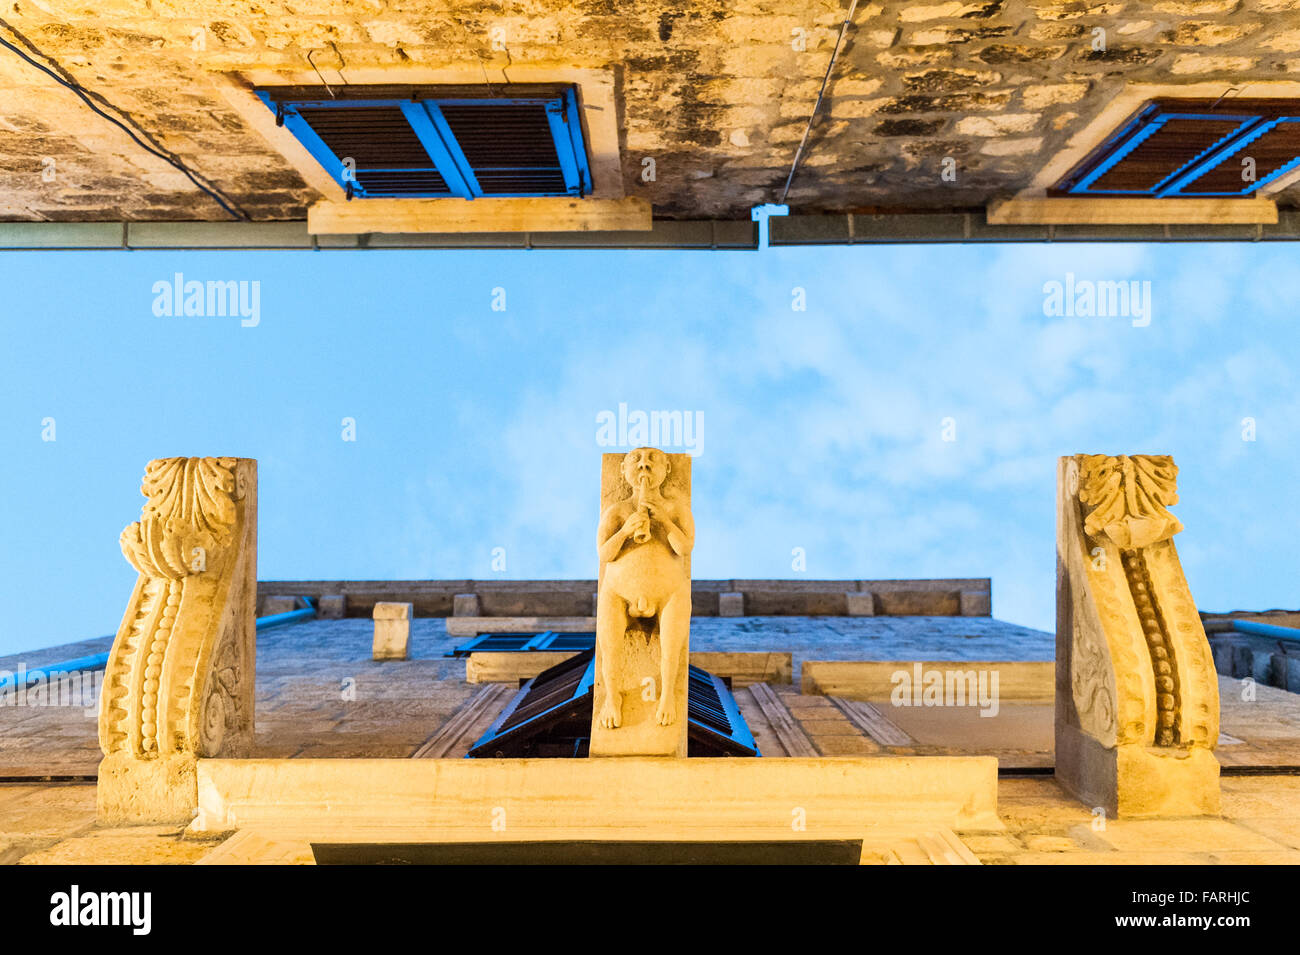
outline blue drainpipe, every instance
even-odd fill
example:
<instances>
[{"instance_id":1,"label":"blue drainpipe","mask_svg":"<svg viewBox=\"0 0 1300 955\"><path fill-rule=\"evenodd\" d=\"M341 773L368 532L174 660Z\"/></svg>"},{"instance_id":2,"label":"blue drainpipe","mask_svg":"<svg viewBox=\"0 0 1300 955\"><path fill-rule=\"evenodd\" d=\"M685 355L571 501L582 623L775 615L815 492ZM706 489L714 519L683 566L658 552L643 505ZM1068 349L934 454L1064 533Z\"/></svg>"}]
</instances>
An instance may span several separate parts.
<instances>
[{"instance_id":1,"label":"blue drainpipe","mask_svg":"<svg viewBox=\"0 0 1300 955\"><path fill-rule=\"evenodd\" d=\"M258 618L256 624L256 629L260 631L313 618L317 612L312 598L303 597L307 605L305 608Z\"/></svg>"},{"instance_id":2,"label":"blue drainpipe","mask_svg":"<svg viewBox=\"0 0 1300 955\"><path fill-rule=\"evenodd\" d=\"M21 677L24 687L39 679L51 680L51 673L64 673L99 670L106 667L110 653L106 652L46 665L29 670L21 669L16 674L11 673L0 676L0 692L15 687ZM288 612L261 617L256 620L256 630L260 631L313 618L317 612L312 598L302 598L308 604L305 608Z\"/></svg>"},{"instance_id":3,"label":"blue drainpipe","mask_svg":"<svg viewBox=\"0 0 1300 955\"><path fill-rule=\"evenodd\" d=\"M1240 633L1267 637L1290 642L1300 642L1300 629L1245 620L1233 619L1232 624L1233 630Z\"/></svg>"}]
</instances>

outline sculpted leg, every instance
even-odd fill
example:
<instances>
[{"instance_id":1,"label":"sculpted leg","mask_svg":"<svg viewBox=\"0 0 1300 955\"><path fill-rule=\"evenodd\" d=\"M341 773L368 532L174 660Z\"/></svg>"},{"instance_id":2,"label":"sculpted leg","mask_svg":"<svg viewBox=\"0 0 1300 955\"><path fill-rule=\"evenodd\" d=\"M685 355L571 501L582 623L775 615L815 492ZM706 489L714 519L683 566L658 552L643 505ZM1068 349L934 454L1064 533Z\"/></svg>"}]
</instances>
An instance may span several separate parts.
<instances>
[{"instance_id":1,"label":"sculpted leg","mask_svg":"<svg viewBox=\"0 0 1300 955\"><path fill-rule=\"evenodd\" d=\"M597 634L602 682L604 687L604 700L597 719L600 726L607 729L618 728L622 722L622 701L621 684L618 663L622 654L622 645L628 624L626 604L608 588L602 588L599 595L597 613Z\"/></svg>"},{"instance_id":2,"label":"sculpted leg","mask_svg":"<svg viewBox=\"0 0 1300 955\"><path fill-rule=\"evenodd\" d=\"M660 673L659 702L656 713L657 723L666 726L675 723L678 717L675 692L689 632L691 607L689 583L684 592L680 591L666 602L660 618Z\"/></svg>"}]
</instances>

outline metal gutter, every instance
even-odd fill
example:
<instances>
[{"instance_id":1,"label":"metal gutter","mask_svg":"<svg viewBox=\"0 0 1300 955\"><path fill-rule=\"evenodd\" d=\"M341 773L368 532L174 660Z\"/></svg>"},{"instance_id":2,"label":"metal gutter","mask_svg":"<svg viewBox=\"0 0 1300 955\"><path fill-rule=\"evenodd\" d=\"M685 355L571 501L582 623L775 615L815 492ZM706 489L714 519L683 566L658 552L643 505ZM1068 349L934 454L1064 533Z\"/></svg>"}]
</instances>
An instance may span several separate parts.
<instances>
[{"instance_id":1,"label":"metal gutter","mask_svg":"<svg viewBox=\"0 0 1300 955\"><path fill-rule=\"evenodd\" d=\"M759 225L751 220L657 220L649 232L567 232L311 235L305 221L264 222L0 222L0 250L250 250L279 251L407 249L451 250L554 249L639 249L758 250ZM1033 243L1078 242L1248 242L1300 241L1300 209L1281 209L1276 225L1112 225L990 226L982 209L957 212L772 216L768 221L770 247L896 244Z\"/></svg>"},{"instance_id":2,"label":"metal gutter","mask_svg":"<svg viewBox=\"0 0 1300 955\"><path fill-rule=\"evenodd\" d=\"M312 235L304 221L277 222L0 222L0 250L278 250L461 249L719 249L752 250L758 247L757 225L749 220L657 220L649 232L565 232Z\"/></svg>"},{"instance_id":3,"label":"metal gutter","mask_svg":"<svg viewBox=\"0 0 1300 955\"><path fill-rule=\"evenodd\" d=\"M825 215L795 215L770 219L770 245L775 246L860 244L969 243L1144 242L1300 241L1300 209L1280 209L1278 223L1266 225L1068 225L1012 226L988 225L984 209L957 212Z\"/></svg>"}]
</instances>

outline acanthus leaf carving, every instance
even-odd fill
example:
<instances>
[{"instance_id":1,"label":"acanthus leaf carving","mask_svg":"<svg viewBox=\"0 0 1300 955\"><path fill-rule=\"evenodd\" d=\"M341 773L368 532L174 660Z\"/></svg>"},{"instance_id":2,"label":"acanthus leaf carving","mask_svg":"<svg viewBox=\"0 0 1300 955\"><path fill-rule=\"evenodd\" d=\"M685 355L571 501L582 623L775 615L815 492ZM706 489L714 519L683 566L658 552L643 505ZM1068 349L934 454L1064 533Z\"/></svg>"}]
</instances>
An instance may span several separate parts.
<instances>
[{"instance_id":1,"label":"acanthus leaf carving","mask_svg":"<svg viewBox=\"0 0 1300 955\"><path fill-rule=\"evenodd\" d=\"M1182 530L1182 524L1166 509L1178 502L1176 487L1177 467L1169 455L1084 455L1080 466L1079 501L1087 508L1083 528L1090 538L1107 537L1120 549L1137 549L1171 538Z\"/></svg>"},{"instance_id":2,"label":"acanthus leaf carving","mask_svg":"<svg viewBox=\"0 0 1300 955\"><path fill-rule=\"evenodd\" d=\"M1067 469L1067 490L1077 497L1076 519L1092 561L1080 561L1075 592L1088 595L1101 628L1101 647L1078 622L1083 619L1076 608L1071 684L1081 727L1096 739L1153 743L1159 747L1213 744L1204 728L1212 722L1206 714L1212 703L1217 709L1217 687L1199 619L1187 620L1191 603L1172 540L1183 526L1167 509L1177 503L1177 467L1167 455L1078 455ZM1111 680L1119 734L1114 738L1107 720L1097 721L1097 700L1112 698L1104 692L1106 678ZM1149 719L1139 717L1146 706Z\"/></svg>"},{"instance_id":3,"label":"acanthus leaf carving","mask_svg":"<svg viewBox=\"0 0 1300 955\"><path fill-rule=\"evenodd\" d=\"M120 542L124 555L135 569L146 576L178 580L193 573L203 572L209 561L219 561L230 544L236 511L235 499L236 479L233 471L235 458L189 458L177 457L152 461L147 467L141 490L147 500L140 520L128 526L121 535Z\"/></svg>"}]
</instances>

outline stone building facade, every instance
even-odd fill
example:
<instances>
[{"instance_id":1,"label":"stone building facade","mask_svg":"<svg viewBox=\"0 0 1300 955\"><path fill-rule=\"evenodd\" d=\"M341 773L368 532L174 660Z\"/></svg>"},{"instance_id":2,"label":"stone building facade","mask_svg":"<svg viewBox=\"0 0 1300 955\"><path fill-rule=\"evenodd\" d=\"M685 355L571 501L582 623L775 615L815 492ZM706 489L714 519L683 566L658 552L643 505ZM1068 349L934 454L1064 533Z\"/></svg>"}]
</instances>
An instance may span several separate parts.
<instances>
[{"instance_id":1,"label":"stone building facade","mask_svg":"<svg viewBox=\"0 0 1300 955\"><path fill-rule=\"evenodd\" d=\"M779 200L849 6L823 0L667 0L434 4L390 0L8 0L0 17L0 84L0 164L6 171L0 221L223 221L230 217L181 173L90 108L90 102L230 198L241 214L254 221L298 221L320 194L309 177L232 104L231 93L261 82L425 82L450 70L496 84L580 68L607 76L613 92L621 192L650 201L657 219L748 220L751 206ZM1300 79L1300 0L935 0L874 0L857 4L789 196L792 212L813 213L976 209L1028 187L1036 174L1128 84L1193 84L1228 95L1270 95L1267 84ZM38 63L84 92L85 101L32 64ZM1281 207L1297 205L1300 186L1277 195Z\"/></svg>"}]
</instances>

